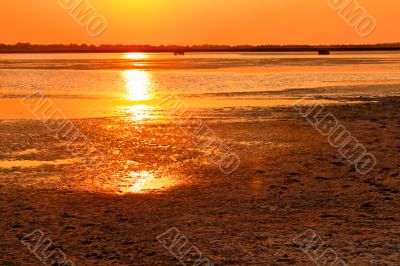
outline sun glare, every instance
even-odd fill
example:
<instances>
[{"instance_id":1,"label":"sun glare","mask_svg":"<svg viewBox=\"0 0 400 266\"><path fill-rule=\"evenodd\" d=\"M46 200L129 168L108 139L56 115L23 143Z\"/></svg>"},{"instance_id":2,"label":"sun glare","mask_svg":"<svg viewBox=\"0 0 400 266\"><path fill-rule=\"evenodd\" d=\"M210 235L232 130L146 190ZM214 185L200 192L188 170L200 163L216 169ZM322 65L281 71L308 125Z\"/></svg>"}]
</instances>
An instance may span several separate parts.
<instances>
[{"instance_id":1,"label":"sun glare","mask_svg":"<svg viewBox=\"0 0 400 266\"><path fill-rule=\"evenodd\" d=\"M129 172L131 185L125 188L121 188L121 194L132 193L144 193L148 191L155 190L160 190L170 188L177 185L177 181L166 177L157 177L152 173L145 171L136 172L136 171Z\"/></svg>"},{"instance_id":2,"label":"sun glare","mask_svg":"<svg viewBox=\"0 0 400 266\"><path fill-rule=\"evenodd\" d=\"M126 59L144 59L148 57L146 53L125 53L124 55Z\"/></svg>"},{"instance_id":3,"label":"sun glare","mask_svg":"<svg viewBox=\"0 0 400 266\"><path fill-rule=\"evenodd\" d=\"M128 70L123 73L125 79L126 97L128 100L135 101L142 101L151 99L150 90L150 78L149 73L144 71L138 70Z\"/></svg>"},{"instance_id":4,"label":"sun glare","mask_svg":"<svg viewBox=\"0 0 400 266\"><path fill-rule=\"evenodd\" d=\"M146 105L133 105L135 106L131 106L127 107L124 109L127 114L129 114L130 119L134 122L139 122L143 120L151 118L151 112L154 108L154 107Z\"/></svg>"}]
</instances>

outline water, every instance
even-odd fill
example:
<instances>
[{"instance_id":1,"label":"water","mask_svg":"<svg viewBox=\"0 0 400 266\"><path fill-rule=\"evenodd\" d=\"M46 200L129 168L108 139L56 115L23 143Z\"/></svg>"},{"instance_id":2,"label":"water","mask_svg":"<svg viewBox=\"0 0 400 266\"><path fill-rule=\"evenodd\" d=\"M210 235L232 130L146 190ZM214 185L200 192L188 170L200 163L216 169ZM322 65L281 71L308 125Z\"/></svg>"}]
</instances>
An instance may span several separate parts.
<instances>
[{"instance_id":1,"label":"water","mask_svg":"<svg viewBox=\"0 0 400 266\"><path fill-rule=\"evenodd\" d=\"M335 101L361 96L366 97L397 96L400 92L400 53L390 52L360 53L334 53L329 56L321 56L314 53L191 53L181 56L165 53L152 54L142 53L54 54L0 54L0 119L38 119L37 115L21 104L22 98L36 92L51 99L53 109L59 108L67 118L85 118L119 116L128 116L141 121L159 114L152 107L159 109L159 102L167 96L175 95L184 103L193 108L256 107L291 105L305 96L315 96L318 101Z\"/></svg>"},{"instance_id":2,"label":"water","mask_svg":"<svg viewBox=\"0 0 400 266\"><path fill-rule=\"evenodd\" d=\"M334 53L329 56L320 56L314 53L195 53L177 57L172 54L117 53L107 54L0 54L0 98L20 97L38 91L53 97L81 98L90 97L113 99L125 99L133 101L141 101L172 94L184 97L220 97L253 98L291 97L306 93L326 96L361 95L374 96L397 95L400 82L400 53L391 52L353 53Z\"/></svg>"},{"instance_id":3,"label":"water","mask_svg":"<svg viewBox=\"0 0 400 266\"><path fill-rule=\"evenodd\" d=\"M297 135L294 124L282 124L286 129L271 128L272 134L264 135L268 120L277 118L283 121L294 118L279 112L271 112L264 106L290 105L305 95L319 96L318 101L324 104L333 103L342 96L363 96L367 97L400 95L400 53L340 53L324 56L308 53L199 53L176 57L170 54L4 54L0 55L0 113L1 135L0 171L4 185L41 188L126 193L165 189L199 182L190 178L210 167L210 161L201 145L194 144L193 137L185 128L199 128L199 120L214 130L217 139L222 140L227 147L243 154L242 159L257 157L260 150L275 151L287 153L296 142L287 141ZM193 107L182 115L165 111L165 105L155 103L167 95L178 95L180 100ZM88 168L86 164L71 158L71 151L90 149L92 144L99 153L95 168ZM68 123L89 138L59 139L54 131L62 123ZM33 101L23 101L23 97L36 91L49 97L41 108L36 108L37 98L28 98ZM256 160L253 169L260 168ZM24 121L32 118L41 121ZM281 134L283 138L270 137ZM68 173L67 178L60 173ZM307 139L313 139L311 134Z\"/></svg>"}]
</instances>

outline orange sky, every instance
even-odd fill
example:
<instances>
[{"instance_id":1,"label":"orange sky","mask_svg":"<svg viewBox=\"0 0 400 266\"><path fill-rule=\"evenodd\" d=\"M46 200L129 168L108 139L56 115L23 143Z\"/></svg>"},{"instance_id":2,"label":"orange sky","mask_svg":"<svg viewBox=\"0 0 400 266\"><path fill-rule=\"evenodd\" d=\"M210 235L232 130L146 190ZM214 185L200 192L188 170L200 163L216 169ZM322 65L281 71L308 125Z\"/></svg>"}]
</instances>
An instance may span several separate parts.
<instances>
[{"instance_id":1,"label":"orange sky","mask_svg":"<svg viewBox=\"0 0 400 266\"><path fill-rule=\"evenodd\" d=\"M377 21L376 30L369 37L360 37L329 5L327 0L136 0L88 0L108 22L108 29L98 37L91 37L60 5L58 0L0 0L0 43L30 42L35 43L113 43L136 44L140 43L159 44L202 44L206 43L221 44L314 44L400 42L400 0L357 0Z\"/></svg>"}]
</instances>

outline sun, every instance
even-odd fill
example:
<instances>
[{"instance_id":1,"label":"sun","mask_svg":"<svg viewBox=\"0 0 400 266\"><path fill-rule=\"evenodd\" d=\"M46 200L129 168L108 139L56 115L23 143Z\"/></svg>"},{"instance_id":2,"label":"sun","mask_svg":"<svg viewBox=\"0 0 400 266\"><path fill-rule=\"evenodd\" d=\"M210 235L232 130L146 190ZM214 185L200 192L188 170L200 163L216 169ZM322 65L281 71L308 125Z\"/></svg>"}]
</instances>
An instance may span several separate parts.
<instances>
[{"instance_id":1,"label":"sun","mask_svg":"<svg viewBox=\"0 0 400 266\"><path fill-rule=\"evenodd\" d=\"M148 57L146 53L125 53L124 56L127 59L144 59Z\"/></svg>"}]
</instances>

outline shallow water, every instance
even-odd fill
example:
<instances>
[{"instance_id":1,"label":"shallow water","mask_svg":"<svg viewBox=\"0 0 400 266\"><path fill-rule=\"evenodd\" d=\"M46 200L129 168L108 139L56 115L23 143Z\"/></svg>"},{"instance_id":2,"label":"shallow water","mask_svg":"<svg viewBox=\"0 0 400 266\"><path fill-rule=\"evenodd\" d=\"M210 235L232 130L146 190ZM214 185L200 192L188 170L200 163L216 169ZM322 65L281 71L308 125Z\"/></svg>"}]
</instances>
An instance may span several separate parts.
<instances>
[{"instance_id":1,"label":"shallow water","mask_svg":"<svg viewBox=\"0 0 400 266\"><path fill-rule=\"evenodd\" d=\"M28 160L8 160L0 161L0 168L6 169L19 168L31 168L43 166L48 165L61 165L77 163L81 163L80 159L72 158L71 159L67 159L50 161L46 161Z\"/></svg>"},{"instance_id":2,"label":"shallow water","mask_svg":"<svg viewBox=\"0 0 400 266\"><path fill-rule=\"evenodd\" d=\"M290 117L280 117L280 112L271 112L270 107L293 105L305 96L315 96L314 100L302 102L306 104L318 102L326 105L338 103L347 97L358 96L370 97L400 95L400 53L342 53L324 57L309 53L244 53L240 54L224 53L199 53L178 57L167 54L68 54L0 55L0 147L0 176L4 185L27 187L109 192L120 194L144 192L151 190L161 190L192 184L199 181L193 177L205 171L220 171L204 156L209 152L194 144L191 136L182 129L182 125L196 128L199 119L215 130L216 136L231 148L236 146L237 150L265 147L286 150L289 145L281 142L261 139L252 131L243 130L242 123L258 127L267 121L275 119L294 119ZM72 124L90 140L83 139L71 143L78 149L94 146L101 156L93 168L73 159L64 159L71 157L69 141L54 135L54 128L58 128L60 121ZM177 106L187 107L189 111L180 115ZM34 119L25 122L20 119Z\"/></svg>"},{"instance_id":3,"label":"shallow water","mask_svg":"<svg viewBox=\"0 0 400 266\"><path fill-rule=\"evenodd\" d=\"M334 103L336 98L361 96L367 97L400 95L400 53L392 52L359 53L334 53L329 56L320 56L313 53L196 53L178 56L166 53L162 54L128 53L98 54L0 54L0 87L1 119L10 119L35 118L34 114L21 104L21 100L35 92L52 99L52 104L58 107L70 118L87 118L126 115L136 119L147 118L150 108L157 109L159 102L172 95L177 96L183 102L193 108L207 108L290 105L306 95L328 99Z\"/></svg>"},{"instance_id":4,"label":"shallow water","mask_svg":"<svg viewBox=\"0 0 400 266\"><path fill-rule=\"evenodd\" d=\"M400 84L400 53L377 52L373 53L335 53L329 56L320 56L313 53L198 53L177 57L170 54L119 53L113 54L6 54L0 55L0 94L3 98L23 94L29 94L34 90L40 90L43 94L61 97L92 97L123 98L135 101L148 100L161 95L172 94L201 97L207 94L226 96L235 95L245 97L258 92L278 92L278 95L287 95L289 89L309 89L331 87L328 92L333 94L337 88L340 92L345 87L351 86L386 85ZM366 93L374 93L367 90Z\"/></svg>"}]
</instances>

